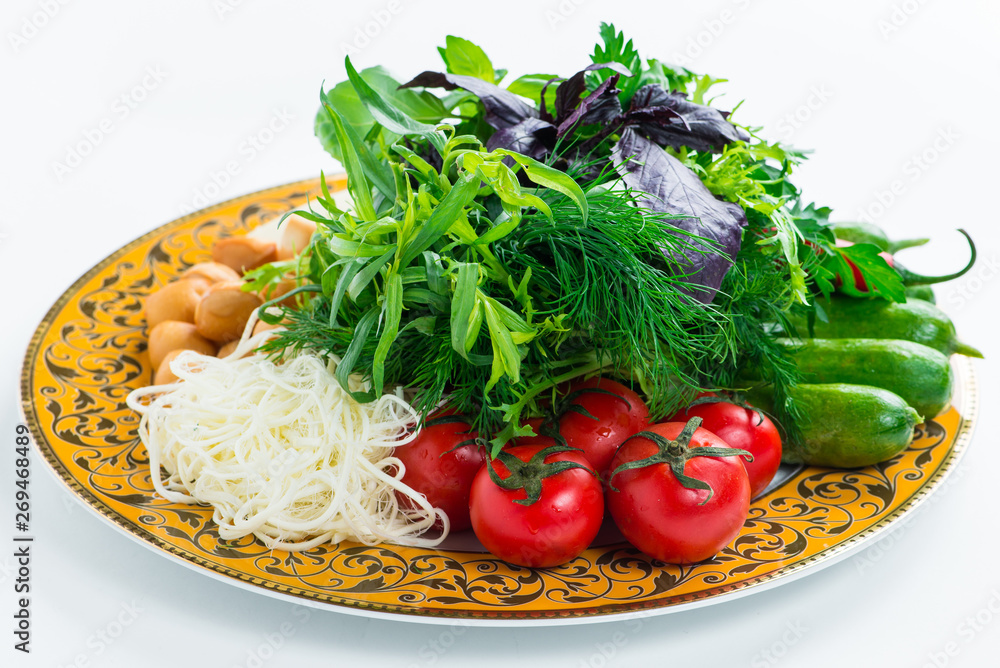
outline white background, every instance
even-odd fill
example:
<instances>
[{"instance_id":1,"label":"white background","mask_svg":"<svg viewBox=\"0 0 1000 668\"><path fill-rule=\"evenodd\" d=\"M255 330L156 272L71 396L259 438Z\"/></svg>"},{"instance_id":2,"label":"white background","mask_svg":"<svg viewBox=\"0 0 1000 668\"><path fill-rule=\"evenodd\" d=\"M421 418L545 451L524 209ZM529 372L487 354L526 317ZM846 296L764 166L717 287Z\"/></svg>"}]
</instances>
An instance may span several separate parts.
<instances>
[{"instance_id":1,"label":"white background","mask_svg":"<svg viewBox=\"0 0 1000 668\"><path fill-rule=\"evenodd\" d=\"M16 391L23 351L38 320L69 284L106 254L202 201L215 201L337 169L311 134L320 83L342 80L345 44L360 67L383 63L401 78L440 66L435 48L452 32L481 44L497 65L517 74L542 71L569 75L587 63L600 20L612 20L634 38L640 52L731 79L720 107L746 99L736 119L769 128L768 136L816 150L796 180L811 199L833 206L839 220L867 214L897 236L933 236L931 248L907 251L905 259L915 270L949 270L963 263L959 226L970 229L980 246L981 263L971 276L937 290L965 340L983 349L989 360L977 363L983 412L958 478L890 539L856 557L786 586L716 606L628 623L514 629L430 627L307 609L238 589L187 570L115 532L72 501L36 458L33 463L33 651L29 657L12 651L13 583L11 549L0 547L0 639L4 666L235 666L259 665L528 666L680 665L759 666L926 665L995 666L1000 652L1000 534L996 497L1000 424L997 419L997 211L1000 5L991 0L855 0L826 3L758 0L624 2L551 1L494 3L363 0L348 3L185 0L176 2L5 0L0 15L0 284L4 292L0 415L0 527L13 523L13 431L18 419ZM246 143L278 115L293 118L257 150ZM69 173L57 167L77 145L97 143ZM109 644L99 639L120 622L129 622ZM220 176L230 162L239 169L227 182Z\"/></svg>"}]
</instances>

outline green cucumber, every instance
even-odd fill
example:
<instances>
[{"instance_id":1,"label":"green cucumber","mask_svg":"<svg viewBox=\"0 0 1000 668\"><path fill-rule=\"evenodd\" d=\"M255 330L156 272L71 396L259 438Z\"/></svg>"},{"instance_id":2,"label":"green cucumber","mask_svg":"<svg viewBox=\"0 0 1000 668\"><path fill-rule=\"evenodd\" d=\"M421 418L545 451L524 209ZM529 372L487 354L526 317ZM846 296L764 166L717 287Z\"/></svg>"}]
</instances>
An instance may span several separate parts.
<instances>
[{"instance_id":1,"label":"green cucumber","mask_svg":"<svg viewBox=\"0 0 1000 668\"><path fill-rule=\"evenodd\" d=\"M798 437L783 444L782 462L841 468L863 467L888 460L906 448L912 440L915 425L921 421L919 414L896 394L879 388L849 384L799 384L790 391L789 398L794 401L800 414L797 424ZM773 397L766 388L756 388L747 394L748 402L772 413Z\"/></svg>"},{"instance_id":2,"label":"green cucumber","mask_svg":"<svg viewBox=\"0 0 1000 668\"><path fill-rule=\"evenodd\" d=\"M902 249L926 244L930 240L925 238L917 239L909 239L894 241L890 240L885 231L876 225L860 222L843 222L830 225L835 236L839 239L856 243L870 243L876 245L882 251L894 253Z\"/></svg>"},{"instance_id":3,"label":"green cucumber","mask_svg":"<svg viewBox=\"0 0 1000 668\"><path fill-rule=\"evenodd\" d=\"M905 294L908 300L911 299L920 299L935 305L936 301L936 297L933 289L931 285L915 285L905 287Z\"/></svg>"},{"instance_id":4,"label":"green cucumber","mask_svg":"<svg viewBox=\"0 0 1000 668\"><path fill-rule=\"evenodd\" d=\"M807 339L800 342L787 339L778 340L794 352L794 359L805 383L843 383L872 386L893 392L924 417L933 417L941 413L950 403L953 386L953 373L947 357L938 351L924 345L904 340L878 339Z\"/></svg>"},{"instance_id":5,"label":"green cucumber","mask_svg":"<svg viewBox=\"0 0 1000 668\"><path fill-rule=\"evenodd\" d=\"M831 299L817 299L817 306L822 308L828 318L828 322L815 319L813 334L816 338L871 338L908 340L931 347L947 356L956 353L972 357L983 357L979 351L961 342L956 338L955 327L946 314L934 305L922 300L911 300L904 303L891 302L881 299L863 299L835 296ZM801 316L792 316L790 320L800 338L810 335L806 320Z\"/></svg>"}]
</instances>

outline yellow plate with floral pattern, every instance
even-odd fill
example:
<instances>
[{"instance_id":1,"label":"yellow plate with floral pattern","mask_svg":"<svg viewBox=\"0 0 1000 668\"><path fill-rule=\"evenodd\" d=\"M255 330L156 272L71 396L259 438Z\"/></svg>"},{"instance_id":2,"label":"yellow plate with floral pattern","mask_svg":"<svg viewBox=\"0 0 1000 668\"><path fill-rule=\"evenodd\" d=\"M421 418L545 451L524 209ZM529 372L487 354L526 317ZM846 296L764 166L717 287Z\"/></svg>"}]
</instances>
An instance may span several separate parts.
<instances>
[{"instance_id":1,"label":"yellow plate with floral pattern","mask_svg":"<svg viewBox=\"0 0 1000 668\"><path fill-rule=\"evenodd\" d=\"M545 624L591 621L689 608L761 590L832 563L885 534L941 484L968 446L976 410L976 392L970 363L959 357L955 408L919 427L913 445L889 462L858 470L802 468L753 503L740 537L711 561L684 567L663 564L618 541L591 548L563 567L537 570L511 566L457 540L451 549L423 549L388 545L368 546L344 542L296 554L269 550L252 537L230 542L220 540L207 507L168 503L153 492L146 450L136 437L137 417L124 404L127 393L152 381L142 309L143 297L190 265L210 258L211 243L221 236L243 232L305 202L319 187L312 179L246 195L178 219L130 243L95 266L62 295L38 327L27 350L21 378L21 406L40 453L58 477L83 503L124 533L200 571L253 590L309 604L363 614L431 622L461 619L488 624Z\"/></svg>"}]
</instances>

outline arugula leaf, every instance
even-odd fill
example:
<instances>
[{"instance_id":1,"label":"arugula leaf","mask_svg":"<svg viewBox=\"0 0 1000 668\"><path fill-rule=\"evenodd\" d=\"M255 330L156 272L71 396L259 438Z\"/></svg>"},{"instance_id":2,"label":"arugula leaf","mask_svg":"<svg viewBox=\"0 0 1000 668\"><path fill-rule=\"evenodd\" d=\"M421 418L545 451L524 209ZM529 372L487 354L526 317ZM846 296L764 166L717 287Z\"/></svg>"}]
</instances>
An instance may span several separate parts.
<instances>
[{"instance_id":1,"label":"arugula leaf","mask_svg":"<svg viewBox=\"0 0 1000 668\"><path fill-rule=\"evenodd\" d=\"M446 65L447 71L452 74L472 76L491 83L496 83L496 72L490 60L482 49L472 42L449 34L446 38L446 47L438 49L440 54Z\"/></svg>"}]
</instances>

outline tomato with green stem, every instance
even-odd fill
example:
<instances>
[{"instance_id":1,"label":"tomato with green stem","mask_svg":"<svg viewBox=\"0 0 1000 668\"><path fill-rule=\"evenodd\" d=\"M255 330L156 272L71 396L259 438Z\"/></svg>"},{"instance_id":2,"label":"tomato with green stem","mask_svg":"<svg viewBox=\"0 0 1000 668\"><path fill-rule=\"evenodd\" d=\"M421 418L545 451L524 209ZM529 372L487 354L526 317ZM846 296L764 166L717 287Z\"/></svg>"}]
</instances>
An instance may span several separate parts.
<instances>
[{"instance_id":1,"label":"tomato with green stem","mask_svg":"<svg viewBox=\"0 0 1000 668\"><path fill-rule=\"evenodd\" d=\"M779 432L774 423L762 412L747 404L739 404L719 397L712 393L705 393L686 409L678 412L671 418L670 422L686 422L693 417L701 417L702 427L719 437L729 446L747 451L753 455L753 461L747 461L740 458L747 472L751 487L751 499L763 491L774 477L781 462L782 444Z\"/></svg>"},{"instance_id":2,"label":"tomato with green stem","mask_svg":"<svg viewBox=\"0 0 1000 668\"><path fill-rule=\"evenodd\" d=\"M587 548L600 528L604 512L603 488L590 464L579 451L562 446L525 445L510 447L499 452L497 457L483 466L473 481L470 498L470 511L473 530L480 541L496 557L513 564L537 568L558 566L575 558Z\"/></svg>"},{"instance_id":3,"label":"tomato with green stem","mask_svg":"<svg viewBox=\"0 0 1000 668\"><path fill-rule=\"evenodd\" d=\"M751 457L746 451L732 448L714 434L699 427L702 419L695 417L686 423L676 422L656 424L626 440L621 446L612 461L607 502L612 517L627 540L644 553L667 563L692 564L711 558L737 536L746 519L750 501L750 484L746 471L737 459L741 456Z\"/></svg>"}]
</instances>

